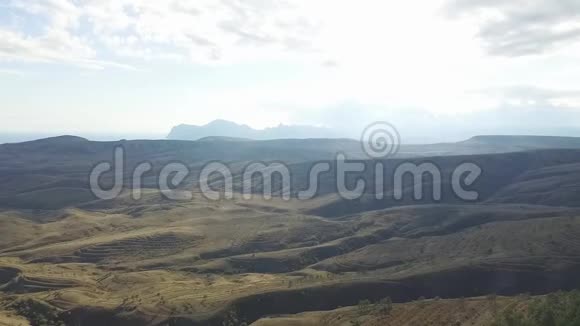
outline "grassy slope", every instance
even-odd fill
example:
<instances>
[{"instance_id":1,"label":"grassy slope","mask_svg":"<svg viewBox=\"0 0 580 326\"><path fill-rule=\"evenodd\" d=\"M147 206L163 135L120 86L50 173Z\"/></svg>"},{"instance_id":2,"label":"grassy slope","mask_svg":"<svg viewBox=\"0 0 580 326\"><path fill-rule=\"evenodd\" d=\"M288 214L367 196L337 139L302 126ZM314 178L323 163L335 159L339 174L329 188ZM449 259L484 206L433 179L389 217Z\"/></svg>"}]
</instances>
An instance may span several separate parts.
<instances>
[{"instance_id":1,"label":"grassy slope","mask_svg":"<svg viewBox=\"0 0 580 326\"><path fill-rule=\"evenodd\" d=\"M113 201L95 201L83 194L85 170L94 160L108 159L113 143L90 143L77 139L60 141L46 152L46 144L29 143L23 156L15 146L0 148L0 180L10 187L0 188L0 201L10 205L0 212L0 301L3 309L18 300L32 299L53 307L66 318L81 318L84 325L131 325L156 324L169 320L175 324L221 324L228 311L237 311L240 317L251 322L267 315L331 309L355 304L366 297L375 300L388 296L401 303L415 300L421 296L459 297L530 292L541 294L562 288L580 287L577 275L580 270L580 209L561 207L577 205L578 172L579 151L548 151L476 156L488 175L480 186L485 204L474 205L444 204L389 208L391 203L362 202L358 203L339 201L326 181L323 186L328 195L307 202L272 200L208 202L198 194L190 201L168 202L155 191L146 189L143 201L133 203L127 194ZM278 142L248 143L234 151L226 144L199 145L188 142L136 142L129 142L131 163L149 155L157 164L172 159L189 159L194 166L196 157L206 155L210 149L221 158L257 158L277 158ZM438 301L420 309L412 304L395 307L396 322L412 326L425 312L442 312L431 317L434 324L445 323L458 316L452 301ZM284 157L299 164L292 166L303 172L306 160L329 156L333 146L321 154L320 146L294 141L286 144ZM303 319L329 324L338 323L337 318L354 318L352 308L333 313L315 313L284 318L300 325ZM466 157L434 157L446 171ZM384 320L371 317L361 321L383 325ZM0 313L0 323L10 316L10 311ZM64 161L52 162L50 157L68 157ZM485 308L472 314L487 315ZM263 319L258 323L279 322Z\"/></svg>"},{"instance_id":2,"label":"grassy slope","mask_svg":"<svg viewBox=\"0 0 580 326\"><path fill-rule=\"evenodd\" d=\"M265 318L259 320L251 325L256 326L350 326L354 325L375 326L412 326L421 325L444 326L485 326L493 322L495 314L509 307L516 307L526 305L526 300L519 298L510 298L499 297L495 298L477 298L442 300L422 300L404 304L395 304L392 311L386 316L375 309L368 312L361 312L359 307L350 307L324 312L314 312L285 316Z\"/></svg>"},{"instance_id":3,"label":"grassy slope","mask_svg":"<svg viewBox=\"0 0 580 326\"><path fill-rule=\"evenodd\" d=\"M482 295L489 292L516 292L554 290L537 284L560 285L552 279L542 279L546 274L566 279L567 269L574 270L580 250L576 240L580 234L580 213L574 209L513 205L407 207L361 214L337 220L329 220L301 214L302 207L286 203L270 202L243 204L195 201L165 208L152 197L135 218L132 206L94 212L72 209L26 220L23 212L4 212L13 220L12 229L2 229L2 238L6 246L0 254L0 266L19 269L23 277L4 291L19 298L35 298L65 310L86 307L104 309L122 315L160 321L168 318L187 323L223 315L225 306L253 312L261 300L281 303L244 316L251 321L269 313L284 313L351 305L368 296L391 296L398 302L414 300L437 282L479 275L472 285L464 284L465 294ZM514 284L509 281L514 274L501 274L496 271L506 270L533 271L534 284ZM442 287L431 294L445 296L463 296L460 290ZM503 279L499 284L490 283L489 277ZM329 303L317 308L316 302ZM475 289L483 284L490 288Z\"/></svg>"}]
</instances>

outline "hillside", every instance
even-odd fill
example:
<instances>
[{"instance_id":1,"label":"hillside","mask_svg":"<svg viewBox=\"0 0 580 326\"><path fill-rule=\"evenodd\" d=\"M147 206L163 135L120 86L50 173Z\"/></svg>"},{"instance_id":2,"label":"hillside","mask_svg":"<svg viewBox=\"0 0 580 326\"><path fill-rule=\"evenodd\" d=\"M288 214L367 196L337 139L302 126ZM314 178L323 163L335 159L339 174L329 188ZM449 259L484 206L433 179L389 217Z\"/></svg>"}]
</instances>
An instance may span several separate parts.
<instances>
[{"instance_id":1,"label":"hillside","mask_svg":"<svg viewBox=\"0 0 580 326\"><path fill-rule=\"evenodd\" d=\"M172 162L182 162L192 171L180 186L185 189L190 189L195 185L199 172L205 163L212 161L225 162L237 176L249 162L283 162L289 165L297 189L307 188L307 174L312 162L333 160L338 152L343 153L350 159L369 159L363 152L359 142L345 139L287 139L259 141L214 137L193 141L161 140L142 140L107 142L96 142L73 136L63 136L22 143L0 145L0 207L47 209L57 209L85 204L95 200L88 188L88 175L97 162L112 161L115 148L121 146L125 151L124 180L128 179L136 165L143 162L151 162L153 169L144 175L143 188L157 188L156 176L165 164ZM497 202L536 202L542 196L541 203L546 205L565 204L575 200L574 192L551 196L550 191L555 189L559 180L566 180L565 189L575 188L574 165L579 162L575 149L555 150L559 148L571 147L574 142L568 138L550 138L550 149L544 149L538 152L523 152L519 142L528 142L526 137L515 137L512 142L498 141L493 137L483 145L475 145L470 141L464 143L402 146L394 161L385 162L387 177L402 158L414 158L413 162L419 163L431 159L447 173L459 163L468 160L474 160L484 168L484 172L489 175L481 185L482 198ZM364 198L362 203L329 203L327 208L321 207L321 215L330 215L336 207L345 213L364 210L368 208L356 208L361 205L375 209L390 207L393 203L365 203ZM549 168L560 169L559 176L541 174L534 177L534 187L528 192L529 181L514 178L525 173L535 173L533 169ZM333 171L322 176L320 195L335 194ZM505 186L510 196L493 197L494 193L501 191ZM112 173L104 175L102 182L106 185L112 183ZM519 183L515 193L507 188L512 180ZM373 177L363 175L371 187ZM341 205L349 206L344 211ZM518 151L521 153L507 153L511 151ZM395 205L407 204L403 201ZM420 157L429 157L422 161ZM219 179L215 185L219 188Z\"/></svg>"},{"instance_id":2,"label":"hillside","mask_svg":"<svg viewBox=\"0 0 580 326\"><path fill-rule=\"evenodd\" d=\"M360 154L359 143L347 140L306 140L246 141L216 138L199 141L146 141L94 142L74 137L63 137L0 146L0 196L0 320L37 324L42 320L69 325L239 325L243 323L261 325L331 325L354 322L369 325L448 325L452 320L462 325L488 325L490 309L480 304L486 295L514 296L524 293L535 295L580 288L580 211L577 191L580 151L576 149L539 149L506 153L414 157L405 160L401 157L383 161L388 173L403 161L436 163L445 177L462 161L476 162L484 170L481 179L471 186L482 194L477 202L464 202L450 196L439 202L403 200L399 202L370 200L372 193L357 201L346 201L337 196L334 171L321 179L319 196L308 200L244 199L238 194L231 200L213 201L205 199L195 187L192 200L170 200L158 192L153 174L142 190L143 197L136 202L128 189L112 200L96 200L87 194L86 172L99 160L109 160L114 146L125 145L128 167L146 159L154 163L156 172L166 162L181 160L196 170L208 159L223 159L237 166L234 185L239 190L239 172L250 159L273 160L279 155L287 161L299 188L306 185L305 174L313 159L331 159L335 150L343 148ZM355 307L361 300L379 301L388 296L396 304L388 320L371 312L361 315ZM508 306L520 299L497 298ZM374 190L369 173L350 176L366 178ZM195 183L195 173L181 191ZM408 178L404 185L408 190L414 184ZM211 179L214 187L221 187L218 179ZM364 160L368 166L377 162Z\"/></svg>"},{"instance_id":3,"label":"hillside","mask_svg":"<svg viewBox=\"0 0 580 326\"><path fill-rule=\"evenodd\" d=\"M100 325L106 319L110 325L147 324L145 320L183 324L219 325L234 310L239 318L250 322L267 315L331 309L352 305L364 299L376 300L388 296L398 303L415 300L421 296L451 298L476 296L494 293L509 295L526 292L539 294L578 286L576 275L580 267L580 246L575 245L580 234L580 210L532 206L489 205L412 207L366 213L335 221L300 214L298 202L293 208L274 203L257 206L235 203L227 205L196 201L172 206L149 205L140 209L141 213L135 217L133 208L103 212L64 211L45 220L34 219L27 213L5 211L1 216L12 221L2 228L3 249L0 256L2 291L11 295L10 301L31 298L45 302L59 311L68 311L83 319L83 325Z\"/></svg>"},{"instance_id":4,"label":"hillside","mask_svg":"<svg viewBox=\"0 0 580 326\"><path fill-rule=\"evenodd\" d=\"M507 203L538 204L554 206L578 206L580 199L579 193L573 190L580 188L579 170L580 150L536 150L510 153L475 155L444 156L402 159L397 158L383 161L365 161L366 167L364 172L359 173L351 172L347 179L348 188L353 189L356 180L364 180L366 187L362 197L354 200L339 197L336 183L337 175L335 168L320 176L317 193L320 198L318 207L309 208L308 213L328 217L335 217L373 210L409 205L428 204L459 204L467 202L455 195L452 186L452 176L455 168L466 162L474 163L482 170L481 176L467 188L478 193L478 199L466 203ZM414 198L415 181L411 175L404 175L402 181L402 199L397 199L394 194L395 172L400 165L406 163L411 163L416 165L429 164L436 167L441 175L441 183L433 184L436 180L429 174L424 175L420 182L423 188L422 198L418 200ZM308 189L308 173L311 166L308 162L289 165L292 178L291 183L295 192ZM376 187L375 168L376 163L382 163L384 178L378 185L383 192L384 199L376 199ZM241 176L236 176L234 186L240 192L243 188ZM275 180L272 187L280 195L282 187L280 180ZM439 200L434 199L433 192L435 188L440 189L442 195ZM258 180L254 185L254 191L259 193L263 184ZM216 180L215 186L220 188L222 181Z\"/></svg>"},{"instance_id":5,"label":"hillside","mask_svg":"<svg viewBox=\"0 0 580 326\"><path fill-rule=\"evenodd\" d=\"M503 297L478 298L458 299L423 299L404 304L395 304L386 312L382 305L363 305L322 312L313 312L260 319L251 325L256 326L280 326L284 325L303 326L347 326L356 325L381 326L401 326L430 325L437 326L460 325L488 326L495 320L494 316L507 309L520 309L528 304L529 299L524 297L511 298Z\"/></svg>"}]
</instances>

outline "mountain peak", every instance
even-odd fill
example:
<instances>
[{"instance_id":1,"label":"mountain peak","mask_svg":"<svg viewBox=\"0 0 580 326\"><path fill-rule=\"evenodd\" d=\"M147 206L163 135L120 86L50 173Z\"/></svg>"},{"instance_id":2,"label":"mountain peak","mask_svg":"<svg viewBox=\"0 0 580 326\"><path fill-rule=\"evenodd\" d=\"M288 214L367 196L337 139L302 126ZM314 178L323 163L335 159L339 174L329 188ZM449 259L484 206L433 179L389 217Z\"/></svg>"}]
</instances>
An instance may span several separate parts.
<instances>
[{"instance_id":1,"label":"mountain peak","mask_svg":"<svg viewBox=\"0 0 580 326\"><path fill-rule=\"evenodd\" d=\"M244 126L231 121L222 119L216 119L206 124L205 126L239 126L237 127Z\"/></svg>"},{"instance_id":2,"label":"mountain peak","mask_svg":"<svg viewBox=\"0 0 580 326\"><path fill-rule=\"evenodd\" d=\"M89 141L85 138L80 137L71 135L63 135L61 136L50 137L27 142L30 143L41 143L57 145L60 144L72 144L88 142Z\"/></svg>"},{"instance_id":3,"label":"mountain peak","mask_svg":"<svg viewBox=\"0 0 580 326\"><path fill-rule=\"evenodd\" d=\"M269 139L294 138L302 139L303 138L339 138L339 134L330 129L311 126L295 126L280 124L276 127L267 128L262 130L254 129L246 125L236 123L228 120L218 119L201 126L181 124L173 128L167 138L179 140L197 140L209 137L217 137L236 138L264 140Z\"/></svg>"}]
</instances>

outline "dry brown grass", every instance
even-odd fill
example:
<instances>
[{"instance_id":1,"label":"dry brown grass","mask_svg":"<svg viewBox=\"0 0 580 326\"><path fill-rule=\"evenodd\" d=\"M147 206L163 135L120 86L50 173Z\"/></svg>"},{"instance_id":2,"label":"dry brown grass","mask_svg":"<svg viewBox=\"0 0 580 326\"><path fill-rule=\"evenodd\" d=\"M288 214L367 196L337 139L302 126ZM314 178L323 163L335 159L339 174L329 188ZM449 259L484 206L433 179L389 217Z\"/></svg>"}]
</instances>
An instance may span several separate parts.
<instances>
[{"instance_id":1,"label":"dry brown grass","mask_svg":"<svg viewBox=\"0 0 580 326\"><path fill-rule=\"evenodd\" d=\"M264 318L252 324L254 326L348 326L356 325L375 326L486 326L493 322L495 314L510 307L525 305L526 301L520 298L497 297L497 298L476 298L445 300L439 299L422 300L403 304L394 304L392 310L388 315L382 314L377 310L362 313L358 307L350 307L324 312L314 312L278 317Z\"/></svg>"},{"instance_id":2,"label":"dry brown grass","mask_svg":"<svg viewBox=\"0 0 580 326\"><path fill-rule=\"evenodd\" d=\"M580 257L580 246L575 239L580 235L580 226L577 211L556 208L500 206L474 207L437 206L421 208L401 208L362 214L344 219L332 220L304 214L304 207L295 202L209 202L199 198L192 201L166 204L152 192L146 192L146 204L136 207L123 202L99 209L69 209L47 213L20 211L1 212L6 228L0 230L0 266L21 270L21 276L0 301L31 298L45 302L61 310L89 307L146 317L158 321L173 317L204 319L223 312L224 308L255 296L275 294L281 298L289 297L289 308L298 293L307 290L322 294L320 287L340 289L345 286L355 286L359 281L379 282L419 277L434 272L447 273L446 269L459 270L466 266L485 265L486 270L505 269L517 262L519 269L544 267L557 260L563 267ZM451 309L452 301L433 301L419 310L419 304L396 305L391 325L418 325L419 320L429 315L433 325L445 325L457 318L465 325L482 325L475 316L485 316L487 310L480 310L468 300L466 314ZM384 320L352 315L354 310L344 309L334 313L314 313L277 320L262 320L257 325L283 325L302 324L340 325L343 319L356 318L369 325L387 325ZM285 271L268 270L268 261L288 267ZM349 300L352 305L365 293L356 293ZM346 287L342 290L331 295L351 295ZM533 257L533 263L520 260Z\"/></svg>"}]
</instances>

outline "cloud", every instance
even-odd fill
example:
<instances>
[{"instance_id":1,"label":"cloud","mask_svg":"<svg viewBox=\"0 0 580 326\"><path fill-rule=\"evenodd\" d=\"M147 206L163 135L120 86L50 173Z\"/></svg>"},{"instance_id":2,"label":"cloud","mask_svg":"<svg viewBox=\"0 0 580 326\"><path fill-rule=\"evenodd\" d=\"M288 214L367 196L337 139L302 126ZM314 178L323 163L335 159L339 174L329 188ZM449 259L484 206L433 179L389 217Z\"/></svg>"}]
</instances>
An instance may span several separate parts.
<instances>
[{"instance_id":1,"label":"cloud","mask_svg":"<svg viewBox=\"0 0 580 326\"><path fill-rule=\"evenodd\" d=\"M90 69L103 69L107 67L112 67L122 69L135 69L133 66L108 60L99 59L96 52L86 38L82 35L75 33L79 26L83 10L67 0L32 0L27 2L15 1L8 2L7 8L16 17L20 17L21 24L17 26L0 26L0 61L16 61L42 63L57 63L68 64ZM26 33L26 24L30 24L32 20L42 22L42 30L38 33Z\"/></svg>"},{"instance_id":2,"label":"cloud","mask_svg":"<svg viewBox=\"0 0 580 326\"><path fill-rule=\"evenodd\" d=\"M564 89L554 89L525 85L511 86L488 88L477 92L483 95L496 98L501 106L517 108L518 107L527 107L563 109L575 109L577 112L580 108L580 90Z\"/></svg>"},{"instance_id":3,"label":"cloud","mask_svg":"<svg viewBox=\"0 0 580 326\"><path fill-rule=\"evenodd\" d=\"M466 17L474 19L479 23L479 30L478 35L485 43L488 53L492 55L512 57L540 54L580 41L580 2L576 0L516 0L512 1L490 0L452 0L446 7L447 15L454 17Z\"/></svg>"},{"instance_id":4,"label":"cloud","mask_svg":"<svg viewBox=\"0 0 580 326\"><path fill-rule=\"evenodd\" d=\"M64 63L90 69L103 69L107 67L134 70L134 66L105 60L96 59L94 50L84 44L82 40L69 34L56 30L50 30L40 37L31 37L15 32L7 30L0 30L0 61L16 61L48 63Z\"/></svg>"},{"instance_id":5,"label":"cloud","mask_svg":"<svg viewBox=\"0 0 580 326\"><path fill-rule=\"evenodd\" d=\"M8 0L8 7L14 10L24 12L38 16L41 16L47 19L52 29L64 29L77 24L80 16L80 10L72 3L67 0L32 0L26 1Z\"/></svg>"},{"instance_id":6,"label":"cloud","mask_svg":"<svg viewBox=\"0 0 580 326\"><path fill-rule=\"evenodd\" d=\"M29 61L52 61L73 59L80 58L90 58L94 56L92 49L83 44L80 40L66 33L63 33L57 30L53 30L47 31L42 37L30 37L17 32L6 30L0 30L0 57L17 59L18 58Z\"/></svg>"},{"instance_id":7,"label":"cloud","mask_svg":"<svg viewBox=\"0 0 580 326\"><path fill-rule=\"evenodd\" d=\"M8 2L7 9L23 22L18 30L0 27L3 36L0 40L3 56L18 59L54 62L60 59L65 62L71 62L71 56L82 62L95 58L104 52L119 57L128 57L142 59L173 58L201 63L216 62L232 62L251 58L256 60L288 50L301 51L312 49L312 37L316 29L316 24L308 19L299 5L307 2L299 0L297 5L281 0L272 1L258 0L202 0L192 1L178 0L162 1L140 0L32 0L24 2L13 0ZM40 36L25 33L26 27L41 22L44 33ZM56 42L46 40L56 35L61 39ZM100 49L99 53L89 53L94 49Z\"/></svg>"}]
</instances>

